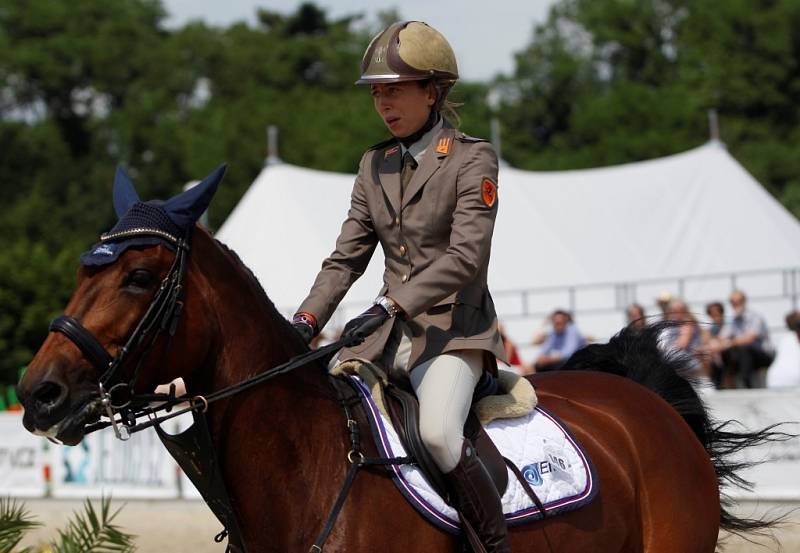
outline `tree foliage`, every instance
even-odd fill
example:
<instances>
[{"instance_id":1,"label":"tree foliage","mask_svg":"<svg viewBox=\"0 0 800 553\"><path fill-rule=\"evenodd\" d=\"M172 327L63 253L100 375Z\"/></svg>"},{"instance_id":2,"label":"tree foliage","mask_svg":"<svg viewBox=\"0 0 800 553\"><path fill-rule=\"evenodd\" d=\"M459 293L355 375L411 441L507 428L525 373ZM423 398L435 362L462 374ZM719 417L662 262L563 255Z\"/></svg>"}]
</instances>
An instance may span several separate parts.
<instances>
[{"instance_id":1,"label":"tree foliage","mask_svg":"<svg viewBox=\"0 0 800 553\"><path fill-rule=\"evenodd\" d=\"M210 213L212 227L219 225L264 165L267 124L280 127L281 159L292 164L332 171L353 172L365 147L387 136L364 90L353 86L368 39L387 22L401 18L397 12L379 13L374 23L352 16L334 19L310 2L289 13L259 10L256 23L216 27L194 22L172 29L164 25L166 14L160 0L0 0L0 231L5 238L0 257L0 379L11 382L45 337L49 319L62 310L73 287L77 256L115 222L109 195L115 165L126 164L143 197L169 197L188 181L202 177L224 160L230 167ZM536 28L529 45L517 55L516 73L492 83L458 83L451 98L462 103L462 129L475 136L489 136L488 90L503 99L497 111L503 125L503 154L507 161L520 168L567 169L619 163L666 155L699 145L707 139L706 111L714 107L721 117L722 137L735 156L786 205L800 214L800 124L800 4L793 0L562 0L555 4L547 21Z\"/></svg>"},{"instance_id":2,"label":"tree foliage","mask_svg":"<svg viewBox=\"0 0 800 553\"><path fill-rule=\"evenodd\" d=\"M563 0L554 6L546 22L536 27L531 44L517 55L516 73L502 84L505 100L500 113L507 130L503 149L510 164L531 169L581 168L654 158L698 146L708 139L707 111L716 109L721 123L721 137L735 157L796 214L800 214L800 157L794 154L800 141L800 4L794 0L729 1L697 0Z\"/></svg>"}]
</instances>

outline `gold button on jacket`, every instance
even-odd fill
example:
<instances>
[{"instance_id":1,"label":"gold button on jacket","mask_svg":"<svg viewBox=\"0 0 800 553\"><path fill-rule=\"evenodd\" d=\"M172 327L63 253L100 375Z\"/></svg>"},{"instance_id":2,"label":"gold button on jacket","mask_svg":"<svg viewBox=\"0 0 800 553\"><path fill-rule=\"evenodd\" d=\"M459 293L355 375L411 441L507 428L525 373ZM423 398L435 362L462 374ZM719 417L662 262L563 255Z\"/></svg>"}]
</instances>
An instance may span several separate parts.
<instances>
[{"instance_id":1,"label":"gold button on jacket","mask_svg":"<svg viewBox=\"0 0 800 553\"><path fill-rule=\"evenodd\" d=\"M462 349L481 349L505 361L505 353L498 330L494 305L487 286L487 274L493 229L499 202L496 196L497 176L497 157L491 145L485 141L469 137L446 125L430 143L401 200L400 175L402 152L395 140L386 141L368 150L362 158L351 197L351 206L332 254L325 260L308 296L297 310L314 313L320 328L324 326L351 285L364 272L376 246L380 243L385 255L384 285L379 292L392 298L405 312L412 335L411 367L442 353ZM391 320L357 347L342 350L340 360L358 357L374 361L380 358L395 319ZM398 224L402 216L402 229Z\"/></svg>"}]
</instances>

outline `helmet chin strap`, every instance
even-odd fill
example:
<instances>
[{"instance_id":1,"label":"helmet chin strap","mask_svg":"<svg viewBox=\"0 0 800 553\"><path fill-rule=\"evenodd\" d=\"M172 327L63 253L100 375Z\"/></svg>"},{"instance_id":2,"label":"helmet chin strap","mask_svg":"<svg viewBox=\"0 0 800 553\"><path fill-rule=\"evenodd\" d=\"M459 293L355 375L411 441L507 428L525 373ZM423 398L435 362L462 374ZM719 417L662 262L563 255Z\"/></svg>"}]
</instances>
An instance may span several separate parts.
<instances>
[{"instance_id":1,"label":"helmet chin strap","mask_svg":"<svg viewBox=\"0 0 800 553\"><path fill-rule=\"evenodd\" d=\"M439 111L433 108L430 111L429 117L423 126L415 132L405 137L398 138L399 141L407 148L419 140L420 138L437 124L439 120Z\"/></svg>"}]
</instances>

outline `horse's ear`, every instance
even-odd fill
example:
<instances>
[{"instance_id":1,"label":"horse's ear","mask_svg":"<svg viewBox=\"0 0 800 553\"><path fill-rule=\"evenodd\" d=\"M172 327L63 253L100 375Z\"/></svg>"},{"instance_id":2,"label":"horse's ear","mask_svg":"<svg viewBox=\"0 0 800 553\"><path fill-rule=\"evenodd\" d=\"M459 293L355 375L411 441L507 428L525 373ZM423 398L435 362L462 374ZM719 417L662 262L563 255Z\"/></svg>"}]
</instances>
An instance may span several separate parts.
<instances>
[{"instance_id":1,"label":"horse's ear","mask_svg":"<svg viewBox=\"0 0 800 553\"><path fill-rule=\"evenodd\" d=\"M120 218L136 203L140 201L130 178L125 172L121 165L118 165L116 171L113 190L113 203L116 214Z\"/></svg>"},{"instance_id":2,"label":"horse's ear","mask_svg":"<svg viewBox=\"0 0 800 553\"><path fill-rule=\"evenodd\" d=\"M196 222L207 208L227 168L227 164L223 164L218 167L200 183L186 191L166 201L164 205L165 210L173 221L182 228L187 228Z\"/></svg>"}]
</instances>

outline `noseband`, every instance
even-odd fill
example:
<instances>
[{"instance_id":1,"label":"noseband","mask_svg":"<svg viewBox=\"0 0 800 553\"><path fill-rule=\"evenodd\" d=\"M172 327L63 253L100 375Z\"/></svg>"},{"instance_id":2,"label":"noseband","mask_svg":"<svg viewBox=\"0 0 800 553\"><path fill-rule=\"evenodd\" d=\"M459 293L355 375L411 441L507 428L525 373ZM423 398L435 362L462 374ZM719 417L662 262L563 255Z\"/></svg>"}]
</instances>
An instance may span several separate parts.
<instances>
[{"instance_id":1,"label":"noseband","mask_svg":"<svg viewBox=\"0 0 800 553\"><path fill-rule=\"evenodd\" d=\"M84 356L101 375L98 381L101 401L109 417L113 422L115 410L124 410L129 407L139 371L158 337L165 330L170 338L174 335L183 307L183 283L185 276L189 251L190 231L185 238L178 238L159 229L137 228L112 234L105 234L100 237L101 243L142 236L156 236L175 246L176 256L168 273L162 281L159 288L145 313L139 321L127 341L113 357L89 330L73 317L66 315L59 316L50 323L49 331L62 333L82 352ZM122 381L121 368L131 353L142 350L129 382ZM126 439L129 435L125 426L113 426L118 438Z\"/></svg>"}]
</instances>

